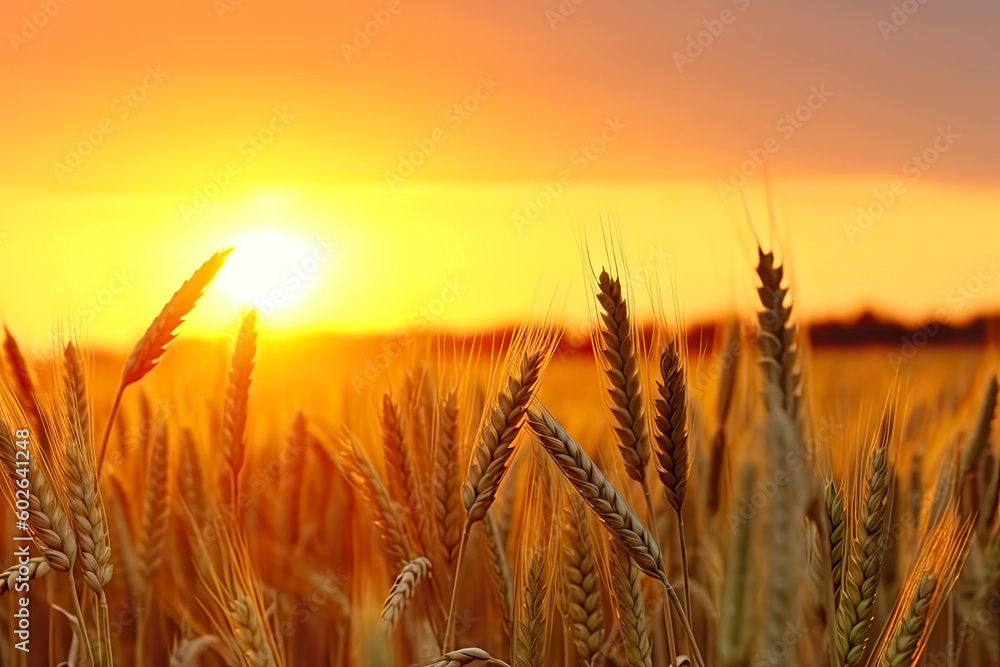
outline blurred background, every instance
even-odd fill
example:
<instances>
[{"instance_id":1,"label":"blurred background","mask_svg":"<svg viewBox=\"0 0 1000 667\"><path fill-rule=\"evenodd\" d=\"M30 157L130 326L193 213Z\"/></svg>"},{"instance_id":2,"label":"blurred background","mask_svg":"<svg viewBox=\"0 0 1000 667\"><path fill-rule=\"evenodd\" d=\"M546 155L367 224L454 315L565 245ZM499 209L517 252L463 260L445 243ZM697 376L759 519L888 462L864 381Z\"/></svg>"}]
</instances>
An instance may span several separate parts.
<instances>
[{"instance_id":1,"label":"blurred background","mask_svg":"<svg viewBox=\"0 0 1000 667\"><path fill-rule=\"evenodd\" d=\"M0 78L8 102L0 110L0 192L6 207L0 223L0 315L25 344L36 348L69 331L98 346L130 346L180 282L216 248L238 248L186 328L186 335L214 337L232 329L247 303L262 309L264 337L327 331L349 334L387 333L407 326L477 332L550 310L573 325L586 321L588 267L605 263L612 240L642 314L664 301L693 323L753 308L754 229L768 247L776 239L794 277L797 313L804 319L851 319L868 309L913 327L933 317L961 324L1000 306L997 253L1000 58L993 31L1000 7L984 0L843 2L519 0L504 3L386 0L341 3L184 0L168 3L55 0L9 0L0 11L5 40Z\"/></svg>"}]
</instances>

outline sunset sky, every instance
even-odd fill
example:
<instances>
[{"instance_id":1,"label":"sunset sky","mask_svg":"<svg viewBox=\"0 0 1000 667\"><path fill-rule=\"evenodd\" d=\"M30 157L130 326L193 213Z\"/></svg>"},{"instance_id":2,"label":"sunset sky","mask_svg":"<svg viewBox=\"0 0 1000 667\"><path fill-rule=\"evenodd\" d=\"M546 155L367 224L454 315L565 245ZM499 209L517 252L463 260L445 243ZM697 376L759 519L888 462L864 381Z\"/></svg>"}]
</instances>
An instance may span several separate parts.
<instances>
[{"instance_id":1,"label":"sunset sky","mask_svg":"<svg viewBox=\"0 0 1000 667\"><path fill-rule=\"evenodd\" d=\"M189 333L214 336L233 327L242 306L278 289L283 302L266 315L263 329L280 335L325 329L361 334L425 322L440 327L481 328L555 308L573 322L586 317L582 244L600 264L609 232L620 239L640 307L648 311L647 276L659 282L666 299L674 282L686 320L752 304L752 238L736 189L742 184L756 228L769 239L763 168L770 174L778 227L803 317L848 316L870 307L913 321L938 313L959 320L1000 307L1000 192L1000 50L995 48L1000 6L986 0L874 2L713 1L513 0L503 3L420 0L341 2L205 0L121 3L108 0L7 0L0 11L3 106L0 110L0 192L6 205L0 220L0 317L30 343L43 346L57 329L80 326L92 343L129 344L181 282L216 249L237 244L231 263L192 318Z\"/></svg>"}]
</instances>

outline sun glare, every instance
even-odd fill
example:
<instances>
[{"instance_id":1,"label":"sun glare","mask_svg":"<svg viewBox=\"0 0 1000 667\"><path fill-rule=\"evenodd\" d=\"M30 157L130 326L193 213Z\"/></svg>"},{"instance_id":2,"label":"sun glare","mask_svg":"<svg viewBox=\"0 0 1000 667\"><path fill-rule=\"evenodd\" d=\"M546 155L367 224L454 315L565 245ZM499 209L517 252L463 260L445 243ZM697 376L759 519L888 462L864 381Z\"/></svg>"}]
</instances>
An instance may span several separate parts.
<instances>
[{"instance_id":1,"label":"sun glare","mask_svg":"<svg viewBox=\"0 0 1000 667\"><path fill-rule=\"evenodd\" d=\"M259 230L236 237L234 250L218 276L219 286L234 300L241 304L255 307L266 315L282 310L302 299L319 271L324 257L320 256L323 249L318 249L302 239L286 232L275 230Z\"/></svg>"}]
</instances>

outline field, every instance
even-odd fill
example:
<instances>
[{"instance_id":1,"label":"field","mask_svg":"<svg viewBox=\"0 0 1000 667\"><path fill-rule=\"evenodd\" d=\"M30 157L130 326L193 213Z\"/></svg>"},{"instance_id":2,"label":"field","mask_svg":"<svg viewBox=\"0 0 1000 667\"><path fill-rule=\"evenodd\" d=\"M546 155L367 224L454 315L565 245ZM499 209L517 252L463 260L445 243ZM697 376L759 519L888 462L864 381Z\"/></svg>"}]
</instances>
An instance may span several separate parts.
<instances>
[{"instance_id":1,"label":"field","mask_svg":"<svg viewBox=\"0 0 1000 667\"><path fill-rule=\"evenodd\" d=\"M214 256L175 294L128 356L64 341L54 359L17 346L16 332L6 332L0 449L9 509L5 508L0 659L4 665L261 666L656 665L1000 665L1000 628L996 344L922 347L900 364L900 345L811 348L796 326L788 284L772 254L760 253L758 316L686 333L663 321L636 323L618 276L595 269L592 335L572 338L548 320L476 337L421 332L382 339L315 338L259 345L257 315L249 311L226 344L184 340L183 322L226 257Z\"/></svg>"}]
</instances>

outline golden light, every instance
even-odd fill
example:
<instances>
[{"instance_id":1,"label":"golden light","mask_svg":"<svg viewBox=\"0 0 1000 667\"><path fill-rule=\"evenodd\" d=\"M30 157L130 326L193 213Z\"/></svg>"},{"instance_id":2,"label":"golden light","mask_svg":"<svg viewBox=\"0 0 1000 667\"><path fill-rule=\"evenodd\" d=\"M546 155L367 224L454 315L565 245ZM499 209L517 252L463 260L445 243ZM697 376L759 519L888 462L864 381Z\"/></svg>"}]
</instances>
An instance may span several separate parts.
<instances>
[{"instance_id":1,"label":"golden light","mask_svg":"<svg viewBox=\"0 0 1000 667\"><path fill-rule=\"evenodd\" d=\"M242 234L236 238L234 251L217 277L219 287L232 299L242 305L255 307L265 316L284 310L301 301L331 255L329 249L323 248L285 231L270 229L265 229Z\"/></svg>"}]
</instances>

